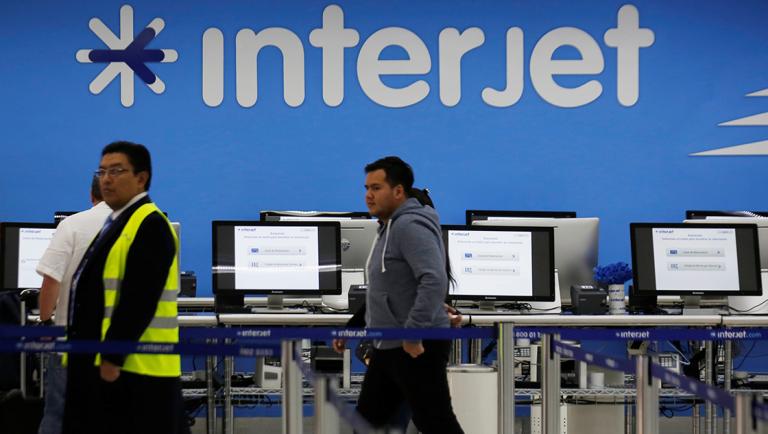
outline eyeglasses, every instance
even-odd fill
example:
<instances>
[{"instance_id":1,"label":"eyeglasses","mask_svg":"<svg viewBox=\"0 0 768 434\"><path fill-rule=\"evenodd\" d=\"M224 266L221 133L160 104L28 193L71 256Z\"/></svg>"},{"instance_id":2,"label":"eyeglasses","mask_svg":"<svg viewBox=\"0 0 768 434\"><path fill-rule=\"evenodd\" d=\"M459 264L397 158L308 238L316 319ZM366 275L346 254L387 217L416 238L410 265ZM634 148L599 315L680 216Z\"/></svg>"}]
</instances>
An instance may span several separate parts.
<instances>
[{"instance_id":1,"label":"eyeglasses","mask_svg":"<svg viewBox=\"0 0 768 434\"><path fill-rule=\"evenodd\" d=\"M94 175L99 178L103 178L106 176L113 178L131 170L121 167L113 167L106 169L101 169L94 171Z\"/></svg>"}]
</instances>

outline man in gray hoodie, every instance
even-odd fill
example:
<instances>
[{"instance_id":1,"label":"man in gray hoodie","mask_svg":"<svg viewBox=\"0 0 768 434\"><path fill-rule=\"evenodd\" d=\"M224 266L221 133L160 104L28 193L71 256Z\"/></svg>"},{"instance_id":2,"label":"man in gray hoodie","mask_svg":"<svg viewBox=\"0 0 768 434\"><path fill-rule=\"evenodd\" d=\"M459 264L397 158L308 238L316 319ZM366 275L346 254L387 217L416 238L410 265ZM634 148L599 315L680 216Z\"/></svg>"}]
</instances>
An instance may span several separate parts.
<instances>
[{"instance_id":1,"label":"man in gray hoodie","mask_svg":"<svg viewBox=\"0 0 768 434\"><path fill-rule=\"evenodd\" d=\"M447 328L451 325L443 303L448 289L445 250L438 216L433 208L422 205L410 195L414 179L412 168L398 157L385 157L366 166L366 203L370 213L380 219L381 226L371 251L366 268L369 285L367 296L366 324L371 328ZM446 370L451 341L426 340L422 341L374 341L375 349L366 373L357 407L358 411L375 427L384 426L405 400L411 409L413 422L422 433L463 433L452 408Z\"/></svg>"}]
</instances>

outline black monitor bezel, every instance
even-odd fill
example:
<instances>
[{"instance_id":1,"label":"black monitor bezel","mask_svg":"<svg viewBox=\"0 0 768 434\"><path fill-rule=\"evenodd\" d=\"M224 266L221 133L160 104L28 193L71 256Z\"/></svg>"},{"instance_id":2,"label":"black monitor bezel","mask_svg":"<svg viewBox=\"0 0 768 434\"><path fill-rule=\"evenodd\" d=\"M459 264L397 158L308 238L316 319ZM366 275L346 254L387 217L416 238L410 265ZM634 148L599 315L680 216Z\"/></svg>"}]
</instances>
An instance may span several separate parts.
<instances>
[{"instance_id":1,"label":"black monitor bezel","mask_svg":"<svg viewBox=\"0 0 768 434\"><path fill-rule=\"evenodd\" d=\"M262 210L260 213L260 221L270 221L266 219L271 216L280 217L315 218L340 218L363 219L371 219L372 217L369 212L361 211L346 211L342 212L320 211L315 212L311 211L283 210ZM311 212L315 214L302 215L305 212L309 213ZM296 211L300 214L295 214Z\"/></svg>"},{"instance_id":2,"label":"black monitor bezel","mask_svg":"<svg viewBox=\"0 0 768 434\"><path fill-rule=\"evenodd\" d=\"M448 248L446 232L452 230L518 232L543 232L549 234L549 259L552 266L551 272L548 277L550 291L548 295L542 296L530 295L532 296L506 296L502 295L482 296L473 296L454 294L448 291L448 299L459 301L483 301L516 302L541 301L550 302L555 301L556 297L555 267L554 248L554 227L550 226L484 226L462 225L441 225L441 229L446 251L446 259L448 256Z\"/></svg>"},{"instance_id":3,"label":"black monitor bezel","mask_svg":"<svg viewBox=\"0 0 768 434\"><path fill-rule=\"evenodd\" d=\"M6 267L7 239L4 232L8 229L15 228L20 229L25 228L56 229L56 223L27 222L0 222L0 287L4 290L16 291L28 288L10 287L5 287Z\"/></svg>"},{"instance_id":4,"label":"black monitor bezel","mask_svg":"<svg viewBox=\"0 0 768 434\"><path fill-rule=\"evenodd\" d=\"M54 217L53 221L56 226L61 223L64 219L81 211L55 211L54 213Z\"/></svg>"},{"instance_id":5,"label":"black monitor bezel","mask_svg":"<svg viewBox=\"0 0 768 434\"><path fill-rule=\"evenodd\" d=\"M751 218L768 218L768 211L745 211L756 214L756 216L742 215L735 214L744 211L734 210L685 210L686 220L705 219L709 217Z\"/></svg>"},{"instance_id":6,"label":"black monitor bezel","mask_svg":"<svg viewBox=\"0 0 768 434\"><path fill-rule=\"evenodd\" d=\"M336 295L342 295L341 272L341 250L340 223L329 221L315 222L305 221L299 222L239 220L213 220L212 225L212 256L211 260L212 266L211 271L212 287L212 293L222 295L276 295L288 297ZM332 290L316 289L271 290L267 289L219 289L214 270L218 266L216 253L218 245L216 233L217 234L217 226L305 226L328 227L335 227L336 236L335 249L335 256L339 260L335 271L338 287Z\"/></svg>"},{"instance_id":7,"label":"black monitor bezel","mask_svg":"<svg viewBox=\"0 0 768 434\"><path fill-rule=\"evenodd\" d=\"M638 296L662 296L666 295L673 296L714 296L718 297L727 296L758 296L762 295L762 287L758 236L757 225L753 224L744 224L730 223L716 224L694 223L630 223L630 233L633 283L631 287L632 294ZM696 228L705 228L714 229L718 228L731 229L752 229L754 246L757 251L755 258L755 269L757 273L756 280L757 286L756 290L742 289L735 291L723 291L667 290L662 291L642 289L638 284L638 271L636 249L636 239L635 228L685 228L683 227Z\"/></svg>"},{"instance_id":8,"label":"black monitor bezel","mask_svg":"<svg viewBox=\"0 0 768 434\"><path fill-rule=\"evenodd\" d=\"M577 218L577 211L545 211L535 210L531 211L519 210L483 210L467 209L465 212L465 225L472 225L472 217L477 215L489 217L501 217L524 218Z\"/></svg>"}]
</instances>

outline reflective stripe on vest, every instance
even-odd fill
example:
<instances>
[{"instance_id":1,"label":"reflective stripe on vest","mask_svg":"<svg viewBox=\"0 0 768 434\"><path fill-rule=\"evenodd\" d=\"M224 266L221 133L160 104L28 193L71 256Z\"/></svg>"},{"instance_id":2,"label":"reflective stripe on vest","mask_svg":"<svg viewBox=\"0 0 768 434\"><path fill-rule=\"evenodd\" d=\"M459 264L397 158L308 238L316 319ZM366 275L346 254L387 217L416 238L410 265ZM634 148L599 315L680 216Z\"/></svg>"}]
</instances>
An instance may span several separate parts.
<instances>
[{"instance_id":1,"label":"reflective stripe on vest","mask_svg":"<svg viewBox=\"0 0 768 434\"><path fill-rule=\"evenodd\" d=\"M132 215L108 254L103 273L104 293L104 315L102 323L102 341L111 325L112 312L119 303L122 280L124 276L128 253L141 225L145 218L154 212L158 212L166 220L177 250L179 245L175 230L154 203L147 203L138 208ZM156 343L178 343L178 319L177 296L179 291L177 255L175 255L152 320L139 339L139 342ZM122 367L125 371L144 375L162 377L173 377L180 376L180 355L171 355L128 354ZM97 355L96 364L100 364L101 358Z\"/></svg>"}]
</instances>

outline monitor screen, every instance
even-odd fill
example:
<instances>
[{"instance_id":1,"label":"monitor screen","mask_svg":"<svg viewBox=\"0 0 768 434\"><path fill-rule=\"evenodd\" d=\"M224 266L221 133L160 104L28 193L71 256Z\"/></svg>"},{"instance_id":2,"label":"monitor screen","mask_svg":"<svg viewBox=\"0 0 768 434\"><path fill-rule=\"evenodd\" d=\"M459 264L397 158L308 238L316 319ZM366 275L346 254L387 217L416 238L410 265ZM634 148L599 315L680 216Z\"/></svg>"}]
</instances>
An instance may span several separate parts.
<instances>
[{"instance_id":1,"label":"monitor screen","mask_svg":"<svg viewBox=\"0 0 768 434\"><path fill-rule=\"evenodd\" d=\"M635 290L638 295L758 295L762 294L757 244L757 231L754 225L724 224L709 224L631 223L630 228L632 249L633 275Z\"/></svg>"},{"instance_id":2,"label":"monitor screen","mask_svg":"<svg viewBox=\"0 0 768 434\"><path fill-rule=\"evenodd\" d=\"M0 255L2 259L2 266L0 270L0 278L4 289L15 289L38 288L42 287L42 277L36 271L36 267L51 241L55 232L55 225L51 223L0 223Z\"/></svg>"},{"instance_id":3,"label":"monitor screen","mask_svg":"<svg viewBox=\"0 0 768 434\"><path fill-rule=\"evenodd\" d=\"M751 217L717 216L708 216L703 219L688 219L683 222L688 223L717 224L727 223L746 224L753 224L757 225L760 262L761 269L768 269L768 218L758 217L759 218Z\"/></svg>"},{"instance_id":4,"label":"monitor screen","mask_svg":"<svg viewBox=\"0 0 768 434\"><path fill-rule=\"evenodd\" d=\"M378 219L372 219L367 212L329 212L307 211L261 211L261 221L336 221L340 223L341 233L340 240L342 269L346 271L363 270L379 227Z\"/></svg>"},{"instance_id":5,"label":"monitor screen","mask_svg":"<svg viewBox=\"0 0 768 434\"><path fill-rule=\"evenodd\" d=\"M465 210L466 225L471 225L474 221L491 220L504 220L512 218L573 218L577 217L576 211L531 211L509 210Z\"/></svg>"},{"instance_id":6,"label":"monitor screen","mask_svg":"<svg viewBox=\"0 0 768 434\"><path fill-rule=\"evenodd\" d=\"M218 293L224 292L250 294L311 295L341 294L340 227L338 222L265 222L243 221L213 221L212 226L213 240L213 292Z\"/></svg>"},{"instance_id":7,"label":"monitor screen","mask_svg":"<svg viewBox=\"0 0 768 434\"><path fill-rule=\"evenodd\" d=\"M445 245L455 281L449 291L449 298L461 300L536 301L551 301L555 300L554 263L554 242L553 229L546 227L480 227L443 225L442 229Z\"/></svg>"},{"instance_id":8,"label":"monitor screen","mask_svg":"<svg viewBox=\"0 0 768 434\"><path fill-rule=\"evenodd\" d=\"M565 304L570 304L570 286L575 285L585 285L594 284L593 271L597 264L598 258L599 236L599 218L528 218L504 218L498 217L493 220L476 220L473 225L482 226L488 225L499 226L519 226L550 227L554 228L555 267L558 271L561 301Z\"/></svg>"}]
</instances>

